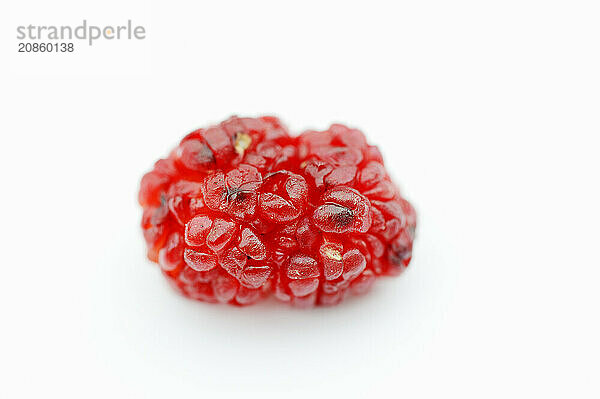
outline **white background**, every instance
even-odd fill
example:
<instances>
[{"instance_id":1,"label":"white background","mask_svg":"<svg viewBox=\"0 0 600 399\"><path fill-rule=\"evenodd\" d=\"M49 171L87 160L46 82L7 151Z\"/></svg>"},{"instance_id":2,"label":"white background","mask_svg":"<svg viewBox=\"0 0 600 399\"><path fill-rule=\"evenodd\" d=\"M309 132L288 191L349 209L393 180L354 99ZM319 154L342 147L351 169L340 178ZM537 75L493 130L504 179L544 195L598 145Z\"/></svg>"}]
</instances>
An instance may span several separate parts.
<instances>
[{"instance_id":1,"label":"white background","mask_svg":"<svg viewBox=\"0 0 600 399\"><path fill-rule=\"evenodd\" d=\"M0 398L17 398L350 397L600 397L599 253L600 11L596 1L549 1L281 2L233 2L19 1L0 5L1 44L0 67L1 268L0 285ZM389 169L419 214L418 236L410 269L398 278L379 281L371 294L329 309L297 310L272 301L248 308L207 305L180 298L167 285L156 267L145 259L136 198L139 178L188 131L233 115L277 114L296 132L309 128L323 129L336 120L361 128L382 149ZM17 54L16 25L80 23L83 18L98 25L122 23L129 19L145 26L148 38L140 42L77 43L74 54Z\"/></svg>"}]
</instances>

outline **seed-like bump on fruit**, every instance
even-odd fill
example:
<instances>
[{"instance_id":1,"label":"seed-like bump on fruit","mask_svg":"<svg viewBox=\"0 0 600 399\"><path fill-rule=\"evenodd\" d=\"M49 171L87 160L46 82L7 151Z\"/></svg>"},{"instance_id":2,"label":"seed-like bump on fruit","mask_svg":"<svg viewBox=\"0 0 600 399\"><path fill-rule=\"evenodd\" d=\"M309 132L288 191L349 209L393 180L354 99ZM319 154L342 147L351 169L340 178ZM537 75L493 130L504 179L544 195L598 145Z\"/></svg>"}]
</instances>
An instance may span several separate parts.
<instances>
[{"instance_id":1,"label":"seed-like bump on fruit","mask_svg":"<svg viewBox=\"0 0 600 399\"><path fill-rule=\"evenodd\" d=\"M307 202L308 186L305 180L302 176L286 171L280 171L280 172L269 174L265 179L260 197L260 208L262 215L274 222L281 223L288 222L297 219L302 213Z\"/></svg>"},{"instance_id":2,"label":"seed-like bump on fruit","mask_svg":"<svg viewBox=\"0 0 600 399\"><path fill-rule=\"evenodd\" d=\"M319 274L318 264L316 260L309 256L301 254L291 256L290 263L287 269L287 277L291 279L301 279L314 278L319 277L320 273Z\"/></svg>"},{"instance_id":3,"label":"seed-like bump on fruit","mask_svg":"<svg viewBox=\"0 0 600 399\"><path fill-rule=\"evenodd\" d=\"M232 247L220 255L218 260L221 267L227 271L231 275L237 278L240 277L245 266L247 261L247 256L240 251L237 247Z\"/></svg>"},{"instance_id":4,"label":"seed-like bump on fruit","mask_svg":"<svg viewBox=\"0 0 600 399\"><path fill-rule=\"evenodd\" d=\"M354 220L353 212L348 208L335 204L325 204L316 209L313 215L313 220L316 226L325 232L342 233L349 231Z\"/></svg>"},{"instance_id":5,"label":"seed-like bump on fruit","mask_svg":"<svg viewBox=\"0 0 600 399\"><path fill-rule=\"evenodd\" d=\"M362 295L370 290L375 280L375 273L371 270L365 270L362 274L352 281L350 288L353 294L358 295Z\"/></svg>"},{"instance_id":6,"label":"seed-like bump on fruit","mask_svg":"<svg viewBox=\"0 0 600 399\"><path fill-rule=\"evenodd\" d=\"M267 280L271 272L271 268L265 265L260 266L248 266L243 272L240 280L242 284L250 288L258 288L262 286Z\"/></svg>"},{"instance_id":7,"label":"seed-like bump on fruit","mask_svg":"<svg viewBox=\"0 0 600 399\"><path fill-rule=\"evenodd\" d=\"M338 278L342 274L343 268L342 256L343 246L341 243L328 242L321 245L319 252L320 252L322 262L323 266L323 270L326 280L333 280Z\"/></svg>"},{"instance_id":8,"label":"seed-like bump on fruit","mask_svg":"<svg viewBox=\"0 0 600 399\"><path fill-rule=\"evenodd\" d=\"M222 219L216 219L213 224L211 229L207 236L206 243L210 249L212 249L216 254L222 250L230 243L234 236L237 228L236 223Z\"/></svg>"},{"instance_id":9,"label":"seed-like bump on fruit","mask_svg":"<svg viewBox=\"0 0 600 399\"><path fill-rule=\"evenodd\" d=\"M321 247L321 252L324 258L326 258L331 260L340 261L342 260L342 256L340 250L334 247L329 247L325 245Z\"/></svg>"},{"instance_id":10,"label":"seed-like bump on fruit","mask_svg":"<svg viewBox=\"0 0 600 399\"><path fill-rule=\"evenodd\" d=\"M362 152L356 148L332 146L325 146L315 149L314 151L318 158L326 162L335 166L351 166L359 165L363 159Z\"/></svg>"},{"instance_id":11,"label":"seed-like bump on fruit","mask_svg":"<svg viewBox=\"0 0 600 399\"><path fill-rule=\"evenodd\" d=\"M354 217L353 212L349 209L342 206L336 205L325 205L325 207L328 207L328 211L332 214L333 221L339 229L343 229L350 225L353 221Z\"/></svg>"},{"instance_id":12,"label":"seed-like bump on fruit","mask_svg":"<svg viewBox=\"0 0 600 399\"><path fill-rule=\"evenodd\" d=\"M370 234L366 234L364 238L373 256L377 258L382 257L385 251L385 247L381 240L375 236Z\"/></svg>"},{"instance_id":13,"label":"seed-like bump on fruit","mask_svg":"<svg viewBox=\"0 0 600 399\"><path fill-rule=\"evenodd\" d=\"M212 226L212 220L206 214L201 216L197 216L191 219L185 226L185 240L188 245L193 246L200 246L204 244L207 236Z\"/></svg>"},{"instance_id":14,"label":"seed-like bump on fruit","mask_svg":"<svg viewBox=\"0 0 600 399\"><path fill-rule=\"evenodd\" d=\"M335 186L349 184L354 180L357 170L357 166L343 166L336 168L327 175L324 181L327 186Z\"/></svg>"},{"instance_id":15,"label":"seed-like bump on fruit","mask_svg":"<svg viewBox=\"0 0 600 399\"><path fill-rule=\"evenodd\" d=\"M215 255L206 253L199 252L191 249L185 249L184 254L184 260L189 267L197 271L206 271L211 270L217 266L217 259Z\"/></svg>"},{"instance_id":16,"label":"seed-like bump on fruit","mask_svg":"<svg viewBox=\"0 0 600 399\"><path fill-rule=\"evenodd\" d=\"M390 243L388 257L389 261L392 265L401 266L399 265L407 266L411 258L412 254L412 237L407 231L403 231Z\"/></svg>"},{"instance_id":17,"label":"seed-like bump on fruit","mask_svg":"<svg viewBox=\"0 0 600 399\"><path fill-rule=\"evenodd\" d=\"M243 154L245 150L249 147L252 141L252 139L250 135L246 133L242 132L240 132L235 135L234 142L234 147L237 153L239 154Z\"/></svg>"},{"instance_id":18,"label":"seed-like bump on fruit","mask_svg":"<svg viewBox=\"0 0 600 399\"><path fill-rule=\"evenodd\" d=\"M303 162L304 166L302 168L306 176L310 177L317 189L318 188L322 188L324 185L324 180L326 175L330 174L334 167L322 161L312 160Z\"/></svg>"},{"instance_id":19,"label":"seed-like bump on fruit","mask_svg":"<svg viewBox=\"0 0 600 399\"><path fill-rule=\"evenodd\" d=\"M311 250L317 245L320 238L320 234L319 232L308 217L304 217L304 218L300 220L297 226L296 233L297 240L300 245L304 248Z\"/></svg>"},{"instance_id":20,"label":"seed-like bump on fruit","mask_svg":"<svg viewBox=\"0 0 600 399\"><path fill-rule=\"evenodd\" d=\"M378 162L371 161L360 171L359 181L362 186L366 188L369 188L376 184L384 179L386 175L385 170L382 164Z\"/></svg>"},{"instance_id":21,"label":"seed-like bump on fruit","mask_svg":"<svg viewBox=\"0 0 600 399\"><path fill-rule=\"evenodd\" d=\"M181 235L175 232L170 235L167 240L163 248L159 252L158 256L160 265L163 270L167 271L171 271L175 269L182 264L183 260L183 253L184 249L183 242Z\"/></svg>"},{"instance_id":22,"label":"seed-like bump on fruit","mask_svg":"<svg viewBox=\"0 0 600 399\"><path fill-rule=\"evenodd\" d=\"M216 211L220 211L222 207L222 203L226 196L225 176L223 172L219 171L218 172L208 175L204 181L204 190L203 188L204 201L208 207L212 210Z\"/></svg>"},{"instance_id":23,"label":"seed-like bump on fruit","mask_svg":"<svg viewBox=\"0 0 600 399\"><path fill-rule=\"evenodd\" d=\"M385 228L381 235L388 241L392 240L401 230L402 228L402 223L397 219L389 219L385 224Z\"/></svg>"},{"instance_id":24,"label":"seed-like bump on fruit","mask_svg":"<svg viewBox=\"0 0 600 399\"><path fill-rule=\"evenodd\" d=\"M261 213L273 221L278 222L284 222L292 220L300 213L296 210L291 203L280 196L269 192L261 194L260 199Z\"/></svg>"},{"instance_id":25,"label":"seed-like bump on fruit","mask_svg":"<svg viewBox=\"0 0 600 399\"><path fill-rule=\"evenodd\" d=\"M371 207L369 200L353 188L341 186L329 190L323 195L321 200L325 203L316 209L313 215L313 220L316 226L324 232L341 233L349 232L364 233L370 228L372 222Z\"/></svg>"},{"instance_id":26,"label":"seed-like bump on fruit","mask_svg":"<svg viewBox=\"0 0 600 399\"><path fill-rule=\"evenodd\" d=\"M212 151L218 167L225 168L230 167L230 166L239 162L240 156L235 150L230 136L220 127L211 127L204 132L204 138Z\"/></svg>"},{"instance_id":27,"label":"seed-like bump on fruit","mask_svg":"<svg viewBox=\"0 0 600 399\"><path fill-rule=\"evenodd\" d=\"M214 279L212 285L216 299L220 302L225 303L231 301L235 296L237 292L238 288L238 283L236 279L231 276L223 274Z\"/></svg>"},{"instance_id":28,"label":"seed-like bump on fruit","mask_svg":"<svg viewBox=\"0 0 600 399\"><path fill-rule=\"evenodd\" d=\"M393 186L391 182L385 181L381 181L375 185L370 189L362 193L370 198L374 198L382 200L389 200L393 198L395 194Z\"/></svg>"},{"instance_id":29,"label":"seed-like bump on fruit","mask_svg":"<svg viewBox=\"0 0 600 399\"><path fill-rule=\"evenodd\" d=\"M264 244L254 233L251 229L245 228L241 234L241 240L238 247L241 251L249 257L256 260L262 260L266 258L266 248Z\"/></svg>"},{"instance_id":30,"label":"seed-like bump on fruit","mask_svg":"<svg viewBox=\"0 0 600 399\"><path fill-rule=\"evenodd\" d=\"M200 140L189 140L181 144L179 151L179 161L187 168L194 171L208 171L216 166L216 160L213 152L205 142Z\"/></svg>"},{"instance_id":31,"label":"seed-like bump on fruit","mask_svg":"<svg viewBox=\"0 0 600 399\"><path fill-rule=\"evenodd\" d=\"M361 273L365 269L366 265L366 260L364 256L360 251L356 249L352 249L343 255L343 276L344 280L349 280Z\"/></svg>"}]
</instances>

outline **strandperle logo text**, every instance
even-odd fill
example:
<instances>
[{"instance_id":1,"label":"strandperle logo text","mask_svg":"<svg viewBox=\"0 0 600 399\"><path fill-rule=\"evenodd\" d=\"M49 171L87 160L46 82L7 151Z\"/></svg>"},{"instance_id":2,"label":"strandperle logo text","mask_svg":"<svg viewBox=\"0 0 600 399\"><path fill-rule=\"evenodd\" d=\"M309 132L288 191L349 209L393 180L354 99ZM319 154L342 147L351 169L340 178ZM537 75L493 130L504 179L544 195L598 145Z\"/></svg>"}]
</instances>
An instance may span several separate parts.
<instances>
[{"instance_id":1,"label":"strandperle logo text","mask_svg":"<svg viewBox=\"0 0 600 399\"><path fill-rule=\"evenodd\" d=\"M130 19L125 25L107 25L103 26L89 25L85 18L81 25L73 26L65 25L61 26L31 25L17 27L17 40L24 40L86 40L90 46L97 40L143 40L146 36L146 32L144 26L134 25Z\"/></svg>"}]
</instances>

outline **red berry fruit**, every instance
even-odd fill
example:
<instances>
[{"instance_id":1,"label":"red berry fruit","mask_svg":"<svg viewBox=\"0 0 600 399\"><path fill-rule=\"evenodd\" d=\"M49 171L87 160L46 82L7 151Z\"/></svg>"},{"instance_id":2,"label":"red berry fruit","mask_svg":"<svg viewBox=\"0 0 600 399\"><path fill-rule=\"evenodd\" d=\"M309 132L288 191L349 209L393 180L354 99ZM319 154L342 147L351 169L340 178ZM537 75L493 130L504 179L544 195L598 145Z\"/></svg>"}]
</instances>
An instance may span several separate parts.
<instances>
[{"instance_id":1,"label":"red berry fruit","mask_svg":"<svg viewBox=\"0 0 600 399\"><path fill-rule=\"evenodd\" d=\"M186 136L168 158L159 160L151 171L142 178L138 200L143 208L142 227L147 245L149 259L159 264L163 273L175 288L188 297L202 301L249 305L270 294L296 306L333 305L342 301L347 294L363 294L369 290L377 276L397 274L407 267L411 259L416 220L414 208L403 198L385 170L380 152L368 144L361 131L337 124L324 131L309 131L293 138L278 119L273 117L247 118L232 117L218 125L194 131Z\"/></svg>"}]
</instances>

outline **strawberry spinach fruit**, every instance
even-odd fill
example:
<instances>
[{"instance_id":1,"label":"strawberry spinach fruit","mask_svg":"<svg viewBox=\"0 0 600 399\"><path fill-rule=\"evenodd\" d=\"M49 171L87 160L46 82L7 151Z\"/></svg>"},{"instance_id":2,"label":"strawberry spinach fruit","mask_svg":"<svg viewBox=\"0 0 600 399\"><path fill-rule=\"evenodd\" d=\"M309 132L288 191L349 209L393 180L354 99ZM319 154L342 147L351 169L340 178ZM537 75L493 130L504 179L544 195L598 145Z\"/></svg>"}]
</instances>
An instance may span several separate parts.
<instances>
[{"instance_id":1,"label":"strawberry spinach fruit","mask_svg":"<svg viewBox=\"0 0 600 399\"><path fill-rule=\"evenodd\" d=\"M335 305L349 294L361 294L368 291L378 276L399 274L411 260L416 221L415 209L402 197L387 173L378 148L368 144L363 134L358 130L334 123L327 131L308 131L293 138L278 119L273 117L247 118L233 117L217 125L194 131L187 135L166 159L159 160L151 171L142 178L138 199L143 209L142 226L150 260L157 262L170 284L185 296L206 302L248 305L270 295L296 306Z\"/></svg>"}]
</instances>

